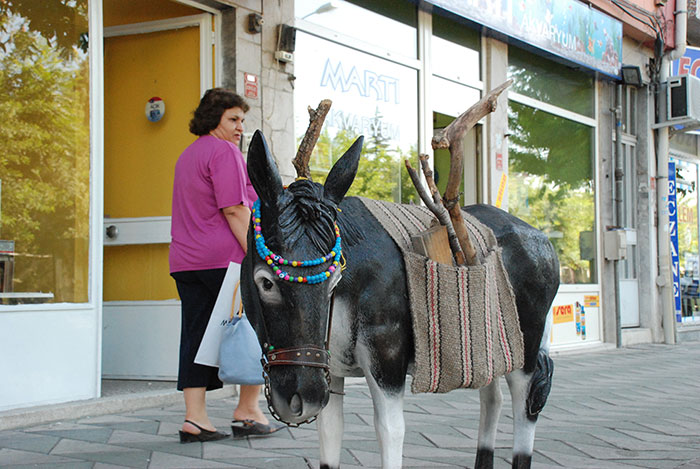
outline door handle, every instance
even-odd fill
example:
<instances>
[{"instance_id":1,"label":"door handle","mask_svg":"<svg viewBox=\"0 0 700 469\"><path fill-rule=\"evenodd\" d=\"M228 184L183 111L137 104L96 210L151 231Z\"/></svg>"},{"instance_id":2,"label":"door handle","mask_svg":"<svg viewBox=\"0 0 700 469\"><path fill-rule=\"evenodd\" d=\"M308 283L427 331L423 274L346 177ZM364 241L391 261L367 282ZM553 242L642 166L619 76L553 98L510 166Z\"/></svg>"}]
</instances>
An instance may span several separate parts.
<instances>
[{"instance_id":1,"label":"door handle","mask_svg":"<svg viewBox=\"0 0 700 469\"><path fill-rule=\"evenodd\" d=\"M106 234L107 238L113 240L117 238L119 233L118 227L114 225L111 225L106 228Z\"/></svg>"}]
</instances>

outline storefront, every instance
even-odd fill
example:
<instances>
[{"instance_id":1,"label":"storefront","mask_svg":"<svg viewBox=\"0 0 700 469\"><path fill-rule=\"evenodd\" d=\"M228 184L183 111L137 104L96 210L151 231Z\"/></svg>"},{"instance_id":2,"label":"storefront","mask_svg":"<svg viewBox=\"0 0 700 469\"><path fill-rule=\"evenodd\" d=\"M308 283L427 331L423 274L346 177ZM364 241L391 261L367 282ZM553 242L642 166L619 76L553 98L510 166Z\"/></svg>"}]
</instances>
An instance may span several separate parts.
<instances>
[{"instance_id":1,"label":"storefront","mask_svg":"<svg viewBox=\"0 0 700 469\"><path fill-rule=\"evenodd\" d=\"M243 75L258 78L263 75L263 52L291 12L278 8L268 14L267 44L262 44L262 32L237 27L261 12L225 2L178 0L84 0L57 2L1 2L0 6L0 82L3 89L0 105L8 121L2 128L0 167L0 356L0 374L6 378L0 389L0 411L32 406L100 397L102 378L171 379L176 375L180 324L179 301L167 264L173 167L179 154L195 138L186 129L201 94L213 86L226 86L246 95L252 107L247 117L250 132L258 128L276 136L277 156L291 161L293 142L283 119L266 118L280 99L263 101L263 92L249 93ZM277 80L272 60L266 64L270 81L264 92L275 92L274 83L282 83L280 93L292 88L286 80ZM291 116L291 98L280 114Z\"/></svg>"},{"instance_id":2,"label":"storefront","mask_svg":"<svg viewBox=\"0 0 700 469\"><path fill-rule=\"evenodd\" d=\"M682 326L694 326L700 324L700 272L698 242L698 198L700 194L698 190L700 154L700 133L692 129L686 132L678 130L670 141L672 167L675 173L675 195L677 207L677 235L674 246L678 261L678 278L680 294L680 305L678 312ZM672 75L677 76L690 74L700 78L700 49L688 47L683 57L672 64Z\"/></svg>"}]
</instances>

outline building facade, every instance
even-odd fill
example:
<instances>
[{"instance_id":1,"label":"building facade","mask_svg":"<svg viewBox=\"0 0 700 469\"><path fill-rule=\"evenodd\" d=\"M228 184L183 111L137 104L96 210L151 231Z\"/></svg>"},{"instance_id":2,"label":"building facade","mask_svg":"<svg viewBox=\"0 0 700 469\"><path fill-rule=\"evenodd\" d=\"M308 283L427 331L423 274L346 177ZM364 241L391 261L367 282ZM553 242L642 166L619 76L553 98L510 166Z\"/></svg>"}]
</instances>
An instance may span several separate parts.
<instances>
[{"instance_id":1,"label":"building facade","mask_svg":"<svg viewBox=\"0 0 700 469\"><path fill-rule=\"evenodd\" d=\"M314 180L322 181L333 163L357 135L365 135L364 156L350 194L406 203L418 201L402 163L424 153L430 155L439 188L446 185L450 154L430 147L431 138L489 91L511 78L513 83L496 108L466 135L461 203L493 203L545 231L558 251L562 282L552 309L552 348L560 349L675 341L680 327L692 327L694 312L677 327L674 310L670 319L671 266L658 261L668 209L657 200L665 198L668 174L659 170L656 100L665 55L676 49L675 2L596 0L586 4L573 0L434 1L208 0L59 0L36 4L3 2L0 59L4 114L12 117L0 132L0 286L0 373L13 378L11 386L0 386L0 410L99 397L101 378L171 379L176 375L180 306L167 263L172 172L179 153L194 139L186 125L203 91L213 86L227 86L245 96L252 108L245 119L248 138L256 128L264 132L286 182L295 177L291 161L308 123L308 108L327 98L334 101L310 164ZM692 272L692 247L697 260L697 204L683 212L684 223L695 223L695 241L689 241L683 272ZM696 165L697 143L688 143L678 159ZM640 71L641 82L623 80L622 67Z\"/></svg>"}]
</instances>

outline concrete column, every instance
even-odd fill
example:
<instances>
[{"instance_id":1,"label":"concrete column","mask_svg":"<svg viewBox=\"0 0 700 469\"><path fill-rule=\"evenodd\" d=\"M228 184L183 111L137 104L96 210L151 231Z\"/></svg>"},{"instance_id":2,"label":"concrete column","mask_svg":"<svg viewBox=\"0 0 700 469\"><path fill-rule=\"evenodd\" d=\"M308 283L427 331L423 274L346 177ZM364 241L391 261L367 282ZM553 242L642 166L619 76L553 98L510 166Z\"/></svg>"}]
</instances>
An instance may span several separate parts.
<instances>
[{"instance_id":1,"label":"concrete column","mask_svg":"<svg viewBox=\"0 0 700 469\"><path fill-rule=\"evenodd\" d=\"M486 117L486 128L484 134L486 142L486 150L485 167L482 173L485 183L481 193L485 195L484 202L494 205L498 205L499 191L503 175L508 173L508 147L506 137L508 130L508 119L507 112L508 106L507 91L500 95L497 105L497 109ZM484 37L482 42L484 89L484 95L507 80L508 56L508 44L489 37ZM508 194L506 182L503 188L503 192L500 199L500 207L507 211Z\"/></svg>"},{"instance_id":2,"label":"concrete column","mask_svg":"<svg viewBox=\"0 0 700 469\"><path fill-rule=\"evenodd\" d=\"M614 178L615 162L613 152L614 113L610 109L614 107L614 90L616 83L596 81L594 85L597 89L598 97L598 172L597 201L599 209L599 216L597 224L600 250L597 257L601 264L600 268L601 284L600 318L602 322L602 341L615 344L617 327L616 314L616 305L614 263L605 259L603 252L604 246L603 239L608 226L614 225Z\"/></svg>"}]
</instances>

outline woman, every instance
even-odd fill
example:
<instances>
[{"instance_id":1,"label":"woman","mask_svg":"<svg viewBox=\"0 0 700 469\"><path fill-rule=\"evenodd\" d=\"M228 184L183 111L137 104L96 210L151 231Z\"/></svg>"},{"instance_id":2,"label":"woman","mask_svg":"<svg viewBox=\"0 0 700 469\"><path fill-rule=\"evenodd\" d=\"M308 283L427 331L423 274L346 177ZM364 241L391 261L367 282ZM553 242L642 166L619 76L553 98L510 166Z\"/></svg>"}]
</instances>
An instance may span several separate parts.
<instances>
[{"instance_id":1,"label":"woman","mask_svg":"<svg viewBox=\"0 0 700 469\"><path fill-rule=\"evenodd\" d=\"M251 213L250 208L257 197L248 178L245 161L239 148L245 115L249 107L241 97L230 90L217 88L206 91L190 123L190 131L199 137L179 157L175 169L172 210L172 239L169 256L171 276L175 279L182 306L182 322L177 390L183 390L186 409L185 421L180 432L180 442L210 441L226 438L230 434L217 431L208 416L206 408L206 391L222 388L217 368L193 363L230 261L241 263L247 249L246 237ZM282 425L270 424L258 405L258 398L261 386L241 385L238 405L234 412L232 429L235 437L269 434L281 429Z\"/></svg>"}]
</instances>

